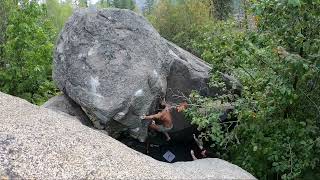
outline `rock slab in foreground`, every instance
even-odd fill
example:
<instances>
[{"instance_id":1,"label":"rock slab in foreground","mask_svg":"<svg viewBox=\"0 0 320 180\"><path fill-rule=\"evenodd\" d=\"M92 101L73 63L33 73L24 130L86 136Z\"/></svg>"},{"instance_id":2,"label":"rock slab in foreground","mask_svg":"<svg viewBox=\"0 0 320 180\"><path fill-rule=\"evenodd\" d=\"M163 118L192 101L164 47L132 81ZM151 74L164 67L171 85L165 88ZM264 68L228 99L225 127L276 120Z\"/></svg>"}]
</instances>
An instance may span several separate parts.
<instances>
[{"instance_id":1,"label":"rock slab in foreground","mask_svg":"<svg viewBox=\"0 0 320 180\"><path fill-rule=\"evenodd\" d=\"M147 156L133 150L114 139L98 131L83 125L75 118L58 113L51 110L33 105L24 100L4 94L0 92L0 176L16 179L94 179L161 179L203 179L207 178L212 179L255 179L254 177L237 166L220 159L206 159L189 162L180 162L172 164L157 161Z\"/></svg>"},{"instance_id":2,"label":"rock slab in foreground","mask_svg":"<svg viewBox=\"0 0 320 180\"><path fill-rule=\"evenodd\" d=\"M193 90L198 90L207 95L213 95L206 83L209 77L210 67L198 58L162 38L145 18L129 10L112 9L104 10L85 9L75 12L66 24L59 37L55 52L53 76L60 90L61 90L83 108L93 122L97 121L106 128L110 135L114 136L121 131L128 130L138 135L141 141L147 136L147 125L138 118L144 114L154 113L160 98L166 96L168 101L176 103L182 100L174 98L173 94L185 93L187 95ZM189 124L178 118L175 122L173 131L179 131Z\"/></svg>"}]
</instances>

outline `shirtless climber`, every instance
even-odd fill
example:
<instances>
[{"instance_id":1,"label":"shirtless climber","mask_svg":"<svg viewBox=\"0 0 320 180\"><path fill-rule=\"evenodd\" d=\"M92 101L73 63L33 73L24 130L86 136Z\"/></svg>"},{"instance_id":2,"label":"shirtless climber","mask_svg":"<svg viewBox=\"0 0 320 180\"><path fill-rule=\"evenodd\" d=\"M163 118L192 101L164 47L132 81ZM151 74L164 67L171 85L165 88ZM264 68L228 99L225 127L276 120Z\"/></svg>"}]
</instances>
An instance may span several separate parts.
<instances>
[{"instance_id":1,"label":"shirtless climber","mask_svg":"<svg viewBox=\"0 0 320 180\"><path fill-rule=\"evenodd\" d=\"M164 102L163 102L160 104L166 107L160 112L156 114L147 116L142 116L141 119L149 120L153 120L151 124L149 126L150 129L153 129L159 132L163 132L166 137L167 142L168 141L171 139L168 133L168 131L170 131L173 127L171 111L175 108L170 105ZM185 101L178 106L176 108L178 112L181 112L187 108L187 104ZM156 120L161 123L160 125L156 125L155 123L155 119Z\"/></svg>"}]
</instances>

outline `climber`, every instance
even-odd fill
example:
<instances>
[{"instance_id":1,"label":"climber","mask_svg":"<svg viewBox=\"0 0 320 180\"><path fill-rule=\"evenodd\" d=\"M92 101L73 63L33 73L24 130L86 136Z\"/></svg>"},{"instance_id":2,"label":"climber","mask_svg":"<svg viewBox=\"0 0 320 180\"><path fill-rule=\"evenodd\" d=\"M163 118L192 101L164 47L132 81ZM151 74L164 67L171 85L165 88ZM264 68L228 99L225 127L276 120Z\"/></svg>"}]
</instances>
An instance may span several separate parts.
<instances>
[{"instance_id":1,"label":"climber","mask_svg":"<svg viewBox=\"0 0 320 180\"><path fill-rule=\"evenodd\" d=\"M172 110L175 109L179 112L181 112L187 108L187 103L185 102L181 103L176 107L174 107L162 101L161 105L166 107L159 113L153 115L145 116L146 115L141 116L141 119L150 120L152 120L152 122L149 126L149 128L163 133L166 137L166 141L170 141L171 138L170 137L168 133L173 127L172 118ZM157 121L161 123L162 124L158 125L154 122Z\"/></svg>"}]
</instances>

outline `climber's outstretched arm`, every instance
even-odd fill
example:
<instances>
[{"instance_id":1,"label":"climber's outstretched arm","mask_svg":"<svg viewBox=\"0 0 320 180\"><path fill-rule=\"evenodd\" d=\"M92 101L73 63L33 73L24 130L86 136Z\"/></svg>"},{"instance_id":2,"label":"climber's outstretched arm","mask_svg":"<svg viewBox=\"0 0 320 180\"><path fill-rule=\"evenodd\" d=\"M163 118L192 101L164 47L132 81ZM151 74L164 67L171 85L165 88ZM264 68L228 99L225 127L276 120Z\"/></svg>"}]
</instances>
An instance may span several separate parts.
<instances>
[{"instance_id":1,"label":"climber's outstretched arm","mask_svg":"<svg viewBox=\"0 0 320 180\"><path fill-rule=\"evenodd\" d=\"M161 112L158 113L153 115L145 116L142 118L147 120L154 119L160 119L161 117Z\"/></svg>"}]
</instances>

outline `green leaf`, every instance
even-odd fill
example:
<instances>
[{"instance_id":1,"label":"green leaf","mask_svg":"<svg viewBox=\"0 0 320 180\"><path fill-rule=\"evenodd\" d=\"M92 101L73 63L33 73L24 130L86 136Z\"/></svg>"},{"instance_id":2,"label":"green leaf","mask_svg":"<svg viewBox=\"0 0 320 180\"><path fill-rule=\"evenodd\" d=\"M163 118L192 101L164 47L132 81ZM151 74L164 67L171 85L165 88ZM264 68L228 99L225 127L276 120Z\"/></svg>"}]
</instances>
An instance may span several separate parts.
<instances>
[{"instance_id":1,"label":"green leaf","mask_svg":"<svg viewBox=\"0 0 320 180\"><path fill-rule=\"evenodd\" d=\"M288 5L291 5L295 7L299 6L300 8L301 5L300 0L288 0Z\"/></svg>"}]
</instances>

